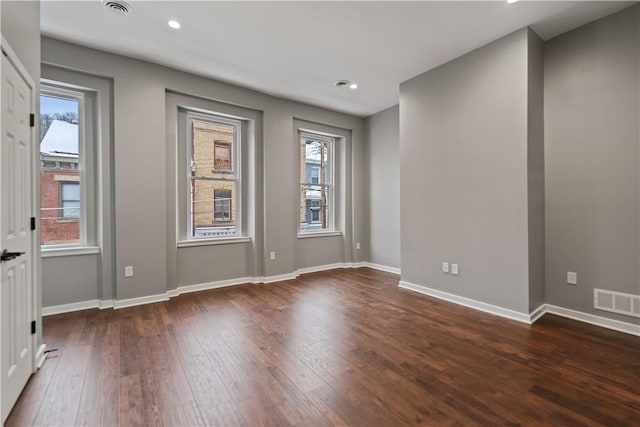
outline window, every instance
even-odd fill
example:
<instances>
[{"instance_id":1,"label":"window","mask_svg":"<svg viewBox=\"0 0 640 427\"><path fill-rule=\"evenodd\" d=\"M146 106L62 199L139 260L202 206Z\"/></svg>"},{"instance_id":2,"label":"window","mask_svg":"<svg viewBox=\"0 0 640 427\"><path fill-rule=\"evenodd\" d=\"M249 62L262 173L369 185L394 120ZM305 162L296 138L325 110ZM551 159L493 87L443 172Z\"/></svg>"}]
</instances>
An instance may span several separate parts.
<instances>
[{"instance_id":1,"label":"window","mask_svg":"<svg viewBox=\"0 0 640 427\"><path fill-rule=\"evenodd\" d=\"M40 118L41 122L40 137L40 198L41 210L40 215L41 245L77 245L86 243L85 230L85 215L83 199L85 152L83 147L85 127L84 116L84 93L56 87L43 85L40 98Z\"/></svg>"},{"instance_id":2,"label":"window","mask_svg":"<svg viewBox=\"0 0 640 427\"><path fill-rule=\"evenodd\" d=\"M320 180L320 168L318 167L311 167L311 183L314 184L319 184Z\"/></svg>"},{"instance_id":3,"label":"window","mask_svg":"<svg viewBox=\"0 0 640 427\"><path fill-rule=\"evenodd\" d=\"M188 112L186 116L189 136L188 145L189 177L188 181L189 189L189 239L238 236L240 232L239 212L240 172L238 166L241 121L211 114Z\"/></svg>"},{"instance_id":4,"label":"window","mask_svg":"<svg viewBox=\"0 0 640 427\"><path fill-rule=\"evenodd\" d=\"M231 144L223 141L214 141L214 171L223 171L228 172L232 171L231 166Z\"/></svg>"},{"instance_id":5,"label":"window","mask_svg":"<svg viewBox=\"0 0 640 427\"><path fill-rule=\"evenodd\" d=\"M61 182L60 185L61 186L60 191L61 196L60 203L61 219L80 220L80 187L79 182Z\"/></svg>"},{"instance_id":6,"label":"window","mask_svg":"<svg viewBox=\"0 0 640 427\"><path fill-rule=\"evenodd\" d=\"M232 191L228 190L216 189L214 192L214 217L215 221L231 221L232 217L231 211L232 195Z\"/></svg>"},{"instance_id":7,"label":"window","mask_svg":"<svg viewBox=\"0 0 640 427\"><path fill-rule=\"evenodd\" d=\"M333 169L332 164L333 160L334 138L323 135L306 132L300 132L300 227L300 232L328 231L333 229Z\"/></svg>"}]
</instances>

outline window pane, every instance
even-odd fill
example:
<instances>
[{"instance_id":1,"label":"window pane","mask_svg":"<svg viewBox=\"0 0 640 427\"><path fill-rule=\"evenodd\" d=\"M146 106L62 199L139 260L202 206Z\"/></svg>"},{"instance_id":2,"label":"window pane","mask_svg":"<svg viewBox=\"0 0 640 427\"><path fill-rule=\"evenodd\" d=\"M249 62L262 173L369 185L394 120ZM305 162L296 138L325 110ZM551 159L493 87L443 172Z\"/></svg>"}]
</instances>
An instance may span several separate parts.
<instances>
[{"instance_id":1,"label":"window pane","mask_svg":"<svg viewBox=\"0 0 640 427\"><path fill-rule=\"evenodd\" d=\"M329 225L330 190L328 186L313 185L309 184L305 184L301 186L300 226L300 231L310 231L328 229Z\"/></svg>"},{"instance_id":2,"label":"window pane","mask_svg":"<svg viewBox=\"0 0 640 427\"><path fill-rule=\"evenodd\" d=\"M233 172L233 146L235 135L235 127L227 124L193 120L193 132L191 152L191 176L198 177L204 177L219 178L224 177Z\"/></svg>"},{"instance_id":3,"label":"window pane","mask_svg":"<svg viewBox=\"0 0 640 427\"><path fill-rule=\"evenodd\" d=\"M214 144L214 170L219 171L231 171L231 145L227 143L216 141Z\"/></svg>"},{"instance_id":4,"label":"window pane","mask_svg":"<svg viewBox=\"0 0 640 427\"><path fill-rule=\"evenodd\" d=\"M41 200L41 245L80 243L80 208L81 202L80 187L78 101L54 96L42 95L40 99L41 109L41 134L40 153L41 175L40 180Z\"/></svg>"},{"instance_id":5,"label":"window pane","mask_svg":"<svg viewBox=\"0 0 640 427\"><path fill-rule=\"evenodd\" d=\"M326 137L319 137L315 139L313 135L302 134L300 140L300 210L300 231L313 231L330 229L331 187L330 154L331 144Z\"/></svg>"},{"instance_id":6,"label":"window pane","mask_svg":"<svg viewBox=\"0 0 640 427\"><path fill-rule=\"evenodd\" d=\"M60 203L61 217L64 219L80 219L80 187L79 182L61 182L61 199Z\"/></svg>"},{"instance_id":7,"label":"window pane","mask_svg":"<svg viewBox=\"0 0 640 427\"><path fill-rule=\"evenodd\" d=\"M191 180L191 224L190 237L221 237L236 235L236 203L234 198L236 194L236 182L207 179L201 179L195 178Z\"/></svg>"}]
</instances>

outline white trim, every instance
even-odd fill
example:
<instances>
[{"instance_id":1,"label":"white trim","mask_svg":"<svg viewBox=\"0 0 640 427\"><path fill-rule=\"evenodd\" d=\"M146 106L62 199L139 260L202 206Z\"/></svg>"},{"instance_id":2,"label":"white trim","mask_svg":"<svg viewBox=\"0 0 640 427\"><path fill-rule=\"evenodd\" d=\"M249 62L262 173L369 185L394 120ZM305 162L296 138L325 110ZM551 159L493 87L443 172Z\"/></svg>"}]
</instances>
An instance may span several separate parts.
<instances>
[{"instance_id":1,"label":"white trim","mask_svg":"<svg viewBox=\"0 0 640 427\"><path fill-rule=\"evenodd\" d=\"M177 242L177 247L179 248L200 246L217 245L225 244L246 243L251 242L251 238L247 237L226 237L224 238L216 238L214 239L210 238L183 240Z\"/></svg>"},{"instance_id":2,"label":"white trim","mask_svg":"<svg viewBox=\"0 0 640 427\"><path fill-rule=\"evenodd\" d=\"M401 270L400 268L392 267L384 265L374 263L366 262L365 265L366 267L381 271L392 273L400 275L401 274Z\"/></svg>"},{"instance_id":3,"label":"white trim","mask_svg":"<svg viewBox=\"0 0 640 427\"><path fill-rule=\"evenodd\" d=\"M206 290L234 286L242 284L249 284L254 283L255 278L247 277L243 277L245 278L231 279L218 281L199 284L187 285L179 286L178 288L167 291L167 295L171 298L182 294Z\"/></svg>"},{"instance_id":4,"label":"white trim","mask_svg":"<svg viewBox=\"0 0 640 427\"><path fill-rule=\"evenodd\" d=\"M260 283L267 284L272 283L289 280L292 280L298 277L298 275L297 271L292 273L284 274L273 276L257 278L256 277L254 283L258 284Z\"/></svg>"},{"instance_id":5,"label":"white trim","mask_svg":"<svg viewBox=\"0 0 640 427\"><path fill-rule=\"evenodd\" d=\"M297 237L299 239L314 238L319 237L323 237L342 236L342 232L340 231L312 231L308 232L298 232Z\"/></svg>"},{"instance_id":6,"label":"white trim","mask_svg":"<svg viewBox=\"0 0 640 427\"><path fill-rule=\"evenodd\" d=\"M114 300L98 300L98 308L101 309L114 308Z\"/></svg>"},{"instance_id":7,"label":"white trim","mask_svg":"<svg viewBox=\"0 0 640 427\"><path fill-rule=\"evenodd\" d=\"M640 336L640 325L636 325L631 323L616 320L578 311L549 304L546 304L546 313L554 314L560 316L583 322L613 330L637 336Z\"/></svg>"},{"instance_id":8,"label":"white trim","mask_svg":"<svg viewBox=\"0 0 640 427\"><path fill-rule=\"evenodd\" d=\"M72 303L53 306L45 307L42 308L42 317L47 316L78 311L97 308L101 308L100 301L96 299L97 300L92 300Z\"/></svg>"},{"instance_id":9,"label":"white trim","mask_svg":"<svg viewBox=\"0 0 640 427\"><path fill-rule=\"evenodd\" d=\"M347 263L334 263L332 264L324 265L308 267L298 269L295 273L296 277L302 274L314 273L317 272L330 270L342 268L350 268L350 265Z\"/></svg>"},{"instance_id":10,"label":"white trim","mask_svg":"<svg viewBox=\"0 0 640 427\"><path fill-rule=\"evenodd\" d=\"M543 316L546 312L546 304L543 303L536 309L532 311L529 315L530 320L529 323L532 324L534 323Z\"/></svg>"},{"instance_id":11,"label":"white trim","mask_svg":"<svg viewBox=\"0 0 640 427\"><path fill-rule=\"evenodd\" d=\"M41 250L41 254L42 258L85 255L98 254L101 252L100 247L94 246L73 247L57 248L46 248L44 245Z\"/></svg>"},{"instance_id":12,"label":"white trim","mask_svg":"<svg viewBox=\"0 0 640 427\"><path fill-rule=\"evenodd\" d=\"M117 309L135 306L167 301L170 299L166 291L165 293L147 296L126 299L120 300L115 300L112 308Z\"/></svg>"},{"instance_id":13,"label":"white trim","mask_svg":"<svg viewBox=\"0 0 640 427\"><path fill-rule=\"evenodd\" d=\"M467 307L513 320L529 324L531 324L531 316L523 313L471 299L433 289L423 286L404 281L400 281L398 286L401 288L413 291Z\"/></svg>"},{"instance_id":14,"label":"white trim","mask_svg":"<svg viewBox=\"0 0 640 427\"><path fill-rule=\"evenodd\" d=\"M35 358L36 362L35 370L40 369L46 359L46 355L45 351L46 347L46 344L41 344L38 348Z\"/></svg>"}]
</instances>

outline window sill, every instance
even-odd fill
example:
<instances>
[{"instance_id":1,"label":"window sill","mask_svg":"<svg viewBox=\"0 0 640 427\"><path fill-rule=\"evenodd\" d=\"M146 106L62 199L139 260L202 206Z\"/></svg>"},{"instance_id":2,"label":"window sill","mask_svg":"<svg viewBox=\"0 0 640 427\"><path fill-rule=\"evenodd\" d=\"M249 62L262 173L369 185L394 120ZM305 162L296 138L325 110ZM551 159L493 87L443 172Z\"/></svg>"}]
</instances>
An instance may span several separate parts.
<instances>
[{"instance_id":1,"label":"window sill","mask_svg":"<svg viewBox=\"0 0 640 427\"><path fill-rule=\"evenodd\" d=\"M227 244L246 243L251 242L251 238L247 237L230 237L226 238L202 239L186 240L178 241L177 246L179 248L190 247L203 246L216 245Z\"/></svg>"},{"instance_id":2,"label":"window sill","mask_svg":"<svg viewBox=\"0 0 640 427\"><path fill-rule=\"evenodd\" d=\"M100 254L100 247L94 246L84 246L82 247L75 247L53 248L49 248L41 247L41 254L42 258L85 255Z\"/></svg>"},{"instance_id":3,"label":"window sill","mask_svg":"<svg viewBox=\"0 0 640 427\"><path fill-rule=\"evenodd\" d=\"M298 233L297 237L298 239L302 239L320 237L342 236L342 232L340 231L323 231L319 232L312 232Z\"/></svg>"}]
</instances>

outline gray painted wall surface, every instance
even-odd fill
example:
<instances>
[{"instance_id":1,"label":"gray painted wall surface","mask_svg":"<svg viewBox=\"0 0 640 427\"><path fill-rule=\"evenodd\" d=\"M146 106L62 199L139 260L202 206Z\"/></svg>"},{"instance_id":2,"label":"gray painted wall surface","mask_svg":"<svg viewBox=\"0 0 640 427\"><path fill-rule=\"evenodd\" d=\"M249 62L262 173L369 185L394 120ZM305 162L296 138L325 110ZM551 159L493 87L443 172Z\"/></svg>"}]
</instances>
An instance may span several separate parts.
<instances>
[{"instance_id":1,"label":"gray painted wall surface","mask_svg":"<svg viewBox=\"0 0 640 427\"><path fill-rule=\"evenodd\" d=\"M635 294L640 294L640 209L639 205L640 193L639 153L640 139L640 6L636 5L548 41L545 45L545 156L546 186L546 298L548 303L629 322L640 320L593 310L593 287ZM578 272L578 286L571 286L566 283L567 271Z\"/></svg>"},{"instance_id":2,"label":"gray painted wall surface","mask_svg":"<svg viewBox=\"0 0 640 427\"><path fill-rule=\"evenodd\" d=\"M544 184L544 109L543 101L544 87L544 61L543 41L529 28L528 47L528 136L527 164L528 202L528 235L529 257L529 311L532 312L545 303L544 287L545 265Z\"/></svg>"},{"instance_id":3,"label":"gray painted wall surface","mask_svg":"<svg viewBox=\"0 0 640 427\"><path fill-rule=\"evenodd\" d=\"M366 200L365 158L356 154L363 150L363 119L282 99L149 63L91 49L48 38L42 38L42 61L92 74L113 78L115 207L115 263L117 298L123 299L163 293L176 285L169 282L166 266L169 240L167 222L168 218L167 157L165 112L166 90L187 94L263 111L264 185L265 205L257 208L264 222L264 252L277 251L277 260L263 260L265 277L290 273L295 270L296 232L295 234L297 192L281 191L296 180L297 166L291 130L293 117L351 130L354 148L353 171L353 201ZM345 206L355 215L346 225L344 246L350 249L344 258L365 262L361 254L353 251L354 241L366 241L369 220L363 207ZM225 268L241 271L237 266L229 266L226 259L212 259L208 262L220 265L220 274L209 278L207 282L226 279ZM133 265L135 277L125 279L123 273L125 265ZM192 280L199 280L204 274Z\"/></svg>"},{"instance_id":4,"label":"gray painted wall surface","mask_svg":"<svg viewBox=\"0 0 640 427\"><path fill-rule=\"evenodd\" d=\"M99 255L87 255L43 258L42 261L43 283L43 291L42 295L44 307L66 304L73 302L80 302L98 299Z\"/></svg>"},{"instance_id":5,"label":"gray painted wall surface","mask_svg":"<svg viewBox=\"0 0 640 427\"><path fill-rule=\"evenodd\" d=\"M399 130L399 106L397 105L366 118L366 128L368 148L370 195L369 199L370 221L370 262L400 269L400 153Z\"/></svg>"},{"instance_id":6,"label":"gray painted wall surface","mask_svg":"<svg viewBox=\"0 0 640 427\"><path fill-rule=\"evenodd\" d=\"M401 232L402 280L529 314L528 293L528 201L527 190L528 102L527 98L528 30L523 29L401 84L400 91L400 134ZM441 261L459 263L460 276L441 273Z\"/></svg>"}]
</instances>

